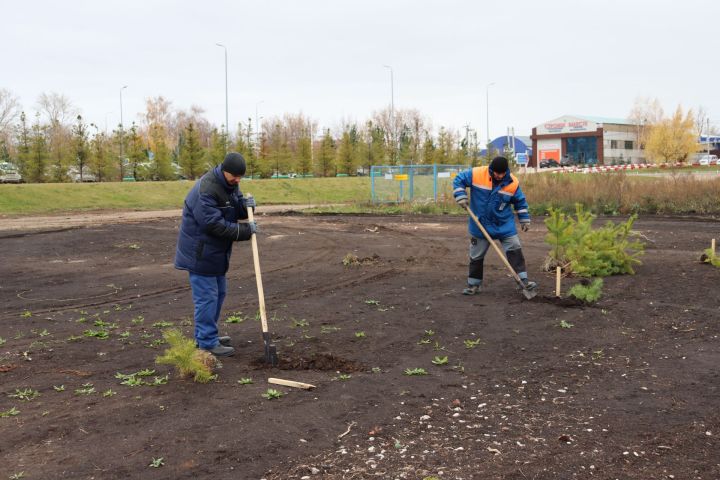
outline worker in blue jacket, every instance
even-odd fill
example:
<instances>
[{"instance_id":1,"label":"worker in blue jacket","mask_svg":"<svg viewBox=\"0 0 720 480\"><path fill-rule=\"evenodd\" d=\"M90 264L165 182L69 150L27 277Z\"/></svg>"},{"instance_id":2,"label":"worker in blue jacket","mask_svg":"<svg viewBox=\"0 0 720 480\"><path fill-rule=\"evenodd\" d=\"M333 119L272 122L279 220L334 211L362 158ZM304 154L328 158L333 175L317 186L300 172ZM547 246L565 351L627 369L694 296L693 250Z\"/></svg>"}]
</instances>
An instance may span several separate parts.
<instances>
[{"instance_id":1,"label":"worker in blue jacket","mask_svg":"<svg viewBox=\"0 0 720 480\"><path fill-rule=\"evenodd\" d=\"M257 230L256 222L237 223L248 218L247 209L256 207L253 197L244 198L238 185L246 170L245 161L241 153L227 153L222 164L209 171L198 180L185 199L175 258L175 268L188 271L194 306L195 339L198 346L217 356L233 356L234 350L230 344L230 337L219 337L217 324L227 289L226 277L234 241L248 241Z\"/></svg>"},{"instance_id":2,"label":"worker in blue jacket","mask_svg":"<svg viewBox=\"0 0 720 480\"><path fill-rule=\"evenodd\" d=\"M523 232L528 231L530 224L528 205L517 178L509 172L508 160L504 157L495 157L488 166L471 168L460 173L455 177L453 184L455 201L463 208L470 207L492 239L499 239L503 250L510 264L521 279L526 288L533 289L537 287L536 283L528 280L524 256L516 228L513 210L517 214ZM470 258L467 284L462 293L466 295L474 295L481 291L483 283L483 266L485 254L490 246L475 222L469 217L468 222L471 237L469 253ZM467 188L471 191L468 199Z\"/></svg>"}]
</instances>

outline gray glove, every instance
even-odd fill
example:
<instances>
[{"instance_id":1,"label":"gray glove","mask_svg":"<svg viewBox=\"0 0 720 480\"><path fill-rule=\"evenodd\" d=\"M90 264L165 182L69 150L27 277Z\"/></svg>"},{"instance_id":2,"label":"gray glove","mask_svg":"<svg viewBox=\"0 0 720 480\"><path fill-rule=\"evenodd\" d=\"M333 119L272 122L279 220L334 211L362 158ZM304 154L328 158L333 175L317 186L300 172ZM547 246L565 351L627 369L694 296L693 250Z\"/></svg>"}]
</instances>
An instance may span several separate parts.
<instances>
[{"instance_id":1,"label":"gray glove","mask_svg":"<svg viewBox=\"0 0 720 480\"><path fill-rule=\"evenodd\" d=\"M524 232L528 232L530 227L530 222L523 222L525 223L521 223L521 230Z\"/></svg>"},{"instance_id":2,"label":"gray glove","mask_svg":"<svg viewBox=\"0 0 720 480\"><path fill-rule=\"evenodd\" d=\"M243 199L243 203L246 209L251 208L255 209L256 205L256 202L254 198L255 197L249 196L251 197L244 197Z\"/></svg>"},{"instance_id":3,"label":"gray glove","mask_svg":"<svg viewBox=\"0 0 720 480\"><path fill-rule=\"evenodd\" d=\"M249 228L250 226L251 235L259 232L259 228L256 222L254 221L252 222L248 222Z\"/></svg>"},{"instance_id":4,"label":"gray glove","mask_svg":"<svg viewBox=\"0 0 720 480\"><path fill-rule=\"evenodd\" d=\"M468 199L467 197L460 197L456 199L457 204L462 208L465 209L469 206Z\"/></svg>"}]
</instances>

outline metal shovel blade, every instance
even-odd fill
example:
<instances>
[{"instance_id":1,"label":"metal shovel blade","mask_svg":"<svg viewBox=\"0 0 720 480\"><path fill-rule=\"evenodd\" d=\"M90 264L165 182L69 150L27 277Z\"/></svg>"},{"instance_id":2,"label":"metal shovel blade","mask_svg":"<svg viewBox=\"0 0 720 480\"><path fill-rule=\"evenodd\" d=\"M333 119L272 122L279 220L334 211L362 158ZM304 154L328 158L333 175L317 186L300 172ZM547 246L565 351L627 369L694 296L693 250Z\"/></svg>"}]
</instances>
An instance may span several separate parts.
<instances>
[{"instance_id":1,"label":"metal shovel blade","mask_svg":"<svg viewBox=\"0 0 720 480\"><path fill-rule=\"evenodd\" d=\"M527 300L531 300L533 298L537 295L537 289L530 289L524 288L523 287L522 292L524 296Z\"/></svg>"}]
</instances>

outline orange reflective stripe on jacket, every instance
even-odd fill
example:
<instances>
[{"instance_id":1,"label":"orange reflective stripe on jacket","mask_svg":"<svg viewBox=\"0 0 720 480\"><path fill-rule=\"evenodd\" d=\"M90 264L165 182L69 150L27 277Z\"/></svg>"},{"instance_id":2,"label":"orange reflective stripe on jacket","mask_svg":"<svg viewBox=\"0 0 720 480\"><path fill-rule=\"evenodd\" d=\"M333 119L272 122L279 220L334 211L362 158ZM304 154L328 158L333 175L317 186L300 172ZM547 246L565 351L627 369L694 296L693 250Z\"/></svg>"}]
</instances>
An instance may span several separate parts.
<instances>
[{"instance_id":1,"label":"orange reflective stripe on jacket","mask_svg":"<svg viewBox=\"0 0 720 480\"><path fill-rule=\"evenodd\" d=\"M487 166L482 167L474 167L472 171L472 183L475 187L486 190L492 190L492 180ZM511 178L511 183L501 188L500 193L511 196L515 194L519 185L518 179L512 174L510 174Z\"/></svg>"}]
</instances>

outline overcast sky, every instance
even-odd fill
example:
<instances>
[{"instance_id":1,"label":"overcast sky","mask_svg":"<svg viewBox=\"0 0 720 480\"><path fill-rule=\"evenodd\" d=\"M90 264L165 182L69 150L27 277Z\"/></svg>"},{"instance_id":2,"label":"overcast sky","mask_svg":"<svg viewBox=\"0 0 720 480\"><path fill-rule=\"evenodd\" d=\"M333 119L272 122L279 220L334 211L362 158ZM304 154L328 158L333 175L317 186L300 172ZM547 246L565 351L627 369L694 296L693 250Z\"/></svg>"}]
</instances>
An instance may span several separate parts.
<instances>
[{"instance_id":1,"label":"overcast sky","mask_svg":"<svg viewBox=\"0 0 720 480\"><path fill-rule=\"evenodd\" d=\"M517 135L529 135L531 127L563 114L626 117L637 96L657 97L668 112L680 104L687 107L705 106L714 124L720 123L720 69L718 65L720 0L549 0L495 1L357 0L239 1L101 0L3 0L0 4L0 86L19 96L25 111L34 112L38 94L54 91L68 96L88 121L112 127L120 122L120 87L128 85L122 96L125 124L138 120L146 98L163 94L177 108L187 109L194 104L204 107L208 120L219 126L225 122L225 85L223 49L214 44L223 42L228 50L230 125L255 116L256 104L262 117L300 111L317 120L322 127L336 127L344 120L363 120L391 103L390 72L383 64L393 66L395 108L417 108L437 127L443 125L461 129L468 123L486 137L486 85L495 82L489 89L491 137L505 134L506 126L514 126Z\"/></svg>"}]
</instances>

